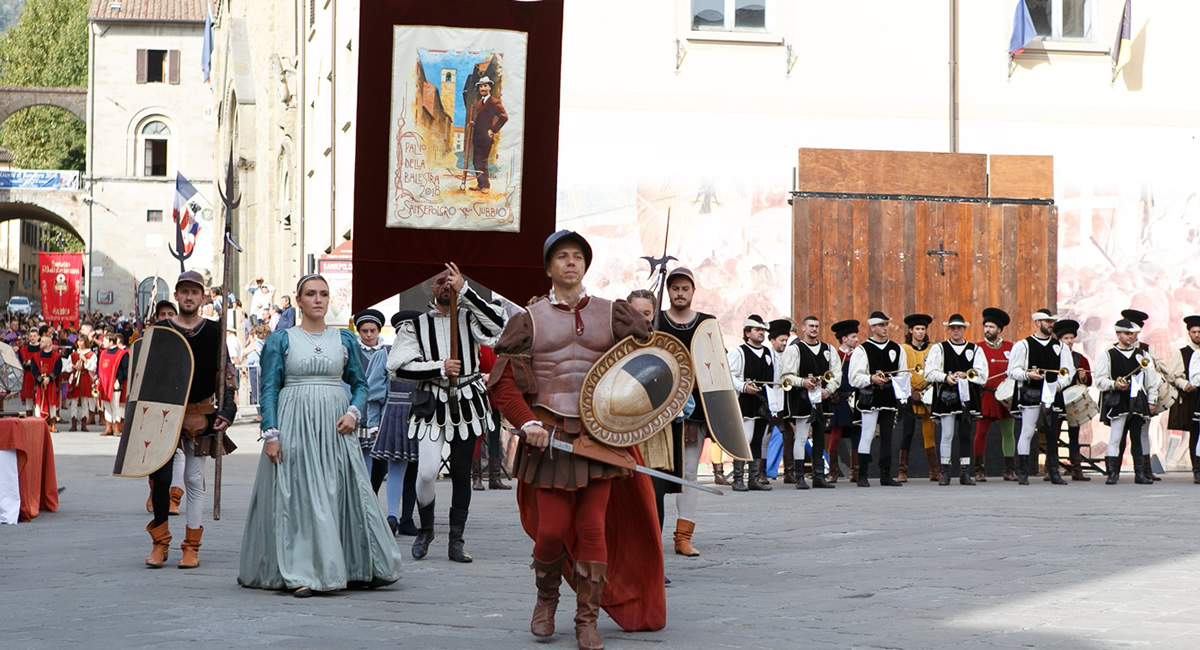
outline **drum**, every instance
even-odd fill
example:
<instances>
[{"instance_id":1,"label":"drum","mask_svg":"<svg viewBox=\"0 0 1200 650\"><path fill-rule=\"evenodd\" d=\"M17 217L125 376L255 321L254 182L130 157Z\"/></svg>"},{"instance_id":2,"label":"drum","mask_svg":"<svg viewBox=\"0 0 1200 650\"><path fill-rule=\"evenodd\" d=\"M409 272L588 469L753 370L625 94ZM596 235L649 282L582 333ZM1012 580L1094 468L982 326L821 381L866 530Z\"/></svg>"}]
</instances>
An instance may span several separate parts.
<instances>
[{"instance_id":1,"label":"drum","mask_svg":"<svg viewBox=\"0 0 1200 650\"><path fill-rule=\"evenodd\" d=\"M1007 408L1011 408L1011 405L1015 389L1015 381L1011 378L1005 378L997 387L995 393L995 398L999 403Z\"/></svg>"},{"instance_id":2,"label":"drum","mask_svg":"<svg viewBox=\"0 0 1200 650\"><path fill-rule=\"evenodd\" d=\"M1082 385L1073 385L1064 390L1063 395L1065 406L1065 416L1069 426L1077 427L1089 421L1099 413L1098 405L1089 393L1087 387Z\"/></svg>"}]
</instances>

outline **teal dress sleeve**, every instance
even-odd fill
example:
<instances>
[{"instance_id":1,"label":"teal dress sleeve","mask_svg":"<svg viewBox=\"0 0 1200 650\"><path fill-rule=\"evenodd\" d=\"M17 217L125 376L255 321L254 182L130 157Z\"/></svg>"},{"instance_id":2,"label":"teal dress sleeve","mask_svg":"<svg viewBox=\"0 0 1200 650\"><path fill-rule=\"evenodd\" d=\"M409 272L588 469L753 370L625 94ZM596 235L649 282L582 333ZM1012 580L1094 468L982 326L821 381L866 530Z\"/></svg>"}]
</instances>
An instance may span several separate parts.
<instances>
[{"instance_id":1,"label":"teal dress sleeve","mask_svg":"<svg viewBox=\"0 0 1200 650\"><path fill-rule=\"evenodd\" d=\"M284 380L284 366L289 340L285 330L280 330L269 335L265 340L260 358L260 378L259 401L262 418L260 429L264 432L273 429L277 429L278 417L277 408L279 394Z\"/></svg>"},{"instance_id":2,"label":"teal dress sleeve","mask_svg":"<svg viewBox=\"0 0 1200 650\"><path fill-rule=\"evenodd\" d=\"M342 381L350 387L350 405L357 408L365 420L367 409L368 386L365 373L357 350L358 344L356 336L348 330L339 330L342 344L346 351L346 362L343 372Z\"/></svg>"}]
</instances>

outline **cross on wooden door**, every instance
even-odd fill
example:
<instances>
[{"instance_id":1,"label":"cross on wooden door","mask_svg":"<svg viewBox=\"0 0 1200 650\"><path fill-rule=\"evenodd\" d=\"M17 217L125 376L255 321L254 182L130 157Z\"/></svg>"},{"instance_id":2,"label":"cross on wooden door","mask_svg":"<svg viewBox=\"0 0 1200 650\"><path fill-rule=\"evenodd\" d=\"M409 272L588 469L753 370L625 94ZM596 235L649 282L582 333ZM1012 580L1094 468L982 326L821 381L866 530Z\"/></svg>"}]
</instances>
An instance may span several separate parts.
<instances>
[{"instance_id":1,"label":"cross on wooden door","mask_svg":"<svg viewBox=\"0 0 1200 650\"><path fill-rule=\"evenodd\" d=\"M930 250L927 251L927 255L938 255L939 274L944 276L945 274L944 265L945 257L949 255L957 256L958 255L957 251L946 250L944 246L944 240L939 240L939 245L938 249Z\"/></svg>"}]
</instances>

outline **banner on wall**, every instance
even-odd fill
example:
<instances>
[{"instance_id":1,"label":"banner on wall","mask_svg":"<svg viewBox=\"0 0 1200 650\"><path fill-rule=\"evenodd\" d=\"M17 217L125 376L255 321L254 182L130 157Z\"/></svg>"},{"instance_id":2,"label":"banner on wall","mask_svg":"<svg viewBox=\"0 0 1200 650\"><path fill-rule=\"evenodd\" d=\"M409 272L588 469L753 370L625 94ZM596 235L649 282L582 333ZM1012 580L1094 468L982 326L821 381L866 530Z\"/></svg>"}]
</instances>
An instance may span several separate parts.
<instances>
[{"instance_id":1,"label":"banner on wall","mask_svg":"<svg viewBox=\"0 0 1200 650\"><path fill-rule=\"evenodd\" d=\"M83 257L81 253L47 253L43 252L38 254L41 301L43 318L50 323L78 322L80 297L82 282Z\"/></svg>"}]
</instances>

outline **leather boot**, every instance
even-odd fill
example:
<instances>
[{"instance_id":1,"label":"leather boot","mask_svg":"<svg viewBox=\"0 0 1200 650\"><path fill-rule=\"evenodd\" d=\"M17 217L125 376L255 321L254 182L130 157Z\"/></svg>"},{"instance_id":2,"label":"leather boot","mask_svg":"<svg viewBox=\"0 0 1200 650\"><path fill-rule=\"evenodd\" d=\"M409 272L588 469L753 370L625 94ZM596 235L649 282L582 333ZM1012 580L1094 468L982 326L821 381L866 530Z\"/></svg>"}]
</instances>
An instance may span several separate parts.
<instances>
[{"instance_id":1,"label":"leather boot","mask_svg":"<svg viewBox=\"0 0 1200 650\"><path fill-rule=\"evenodd\" d=\"M78 418L71 418L71 422L69 431L74 432L78 431Z\"/></svg>"},{"instance_id":2,"label":"leather boot","mask_svg":"<svg viewBox=\"0 0 1200 650\"><path fill-rule=\"evenodd\" d=\"M165 521L155 528L153 520L146 525L146 530L152 538L153 542L152 550L145 561L146 566L152 568L161 568L164 564L168 556L169 549L172 538L168 528L168 522Z\"/></svg>"},{"instance_id":3,"label":"leather boot","mask_svg":"<svg viewBox=\"0 0 1200 650\"><path fill-rule=\"evenodd\" d=\"M201 545L201 539L204 528L202 527L195 529L185 527L185 539L181 545L183 555L177 566L181 569L190 569L199 567L198 550Z\"/></svg>"},{"instance_id":4,"label":"leather boot","mask_svg":"<svg viewBox=\"0 0 1200 650\"><path fill-rule=\"evenodd\" d=\"M1145 466L1141 459L1134 457L1132 463L1135 475L1134 484L1151 485L1153 484L1153 480L1147 477L1145 471Z\"/></svg>"},{"instance_id":5,"label":"leather boot","mask_svg":"<svg viewBox=\"0 0 1200 650\"><path fill-rule=\"evenodd\" d=\"M89 432L88 425L89 424L86 418L81 418L78 430L80 432Z\"/></svg>"},{"instance_id":6,"label":"leather boot","mask_svg":"<svg viewBox=\"0 0 1200 650\"><path fill-rule=\"evenodd\" d=\"M976 459L974 467L974 480L977 482L987 482L985 462L984 458L981 456Z\"/></svg>"},{"instance_id":7,"label":"leather boot","mask_svg":"<svg viewBox=\"0 0 1200 650\"><path fill-rule=\"evenodd\" d=\"M1015 468L1014 457L1005 457L1004 460L1003 481L1016 481L1017 479Z\"/></svg>"},{"instance_id":8,"label":"leather boot","mask_svg":"<svg viewBox=\"0 0 1200 650\"><path fill-rule=\"evenodd\" d=\"M501 463L499 458L489 458L488 467L489 478L488 485L488 490L509 490L513 488L510 485L503 483L501 477L502 470Z\"/></svg>"},{"instance_id":9,"label":"leather boot","mask_svg":"<svg viewBox=\"0 0 1200 650\"><path fill-rule=\"evenodd\" d=\"M430 545L434 538L434 510L435 502L431 501L427 506L418 506L418 512L420 523L417 535L413 543L411 551L412 557L417 560L423 559L427 554Z\"/></svg>"},{"instance_id":10,"label":"leather boot","mask_svg":"<svg viewBox=\"0 0 1200 650\"><path fill-rule=\"evenodd\" d=\"M481 480L481 464L482 462L480 458L473 458L471 468L471 488L475 491L483 491L485 488Z\"/></svg>"},{"instance_id":11,"label":"leather boot","mask_svg":"<svg viewBox=\"0 0 1200 650\"><path fill-rule=\"evenodd\" d=\"M146 509L147 513L153 513L153 505L152 501L153 493L153 479L148 479L150 493L147 498L146 505Z\"/></svg>"},{"instance_id":12,"label":"leather boot","mask_svg":"<svg viewBox=\"0 0 1200 650\"><path fill-rule=\"evenodd\" d=\"M1070 470L1070 474L1072 481L1091 481L1090 477L1083 474L1082 468L1081 455L1077 452L1071 454L1070 459L1071 465Z\"/></svg>"},{"instance_id":13,"label":"leather boot","mask_svg":"<svg viewBox=\"0 0 1200 650\"><path fill-rule=\"evenodd\" d=\"M577 594L577 609L575 619L577 643L579 650L603 650L604 644L598 632L596 625L606 581L607 564L602 562L594 562L576 561L575 566L575 586Z\"/></svg>"},{"instance_id":14,"label":"leather boot","mask_svg":"<svg viewBox=\"0 0 1200 650\"><path fill-rule=\"evenodd\" d=\"M463 563L470 563L474 559L465 551L463 536L468 515L468 510L451 507L449 511L448 558L453 561Z\"/></svg>"},{"instance_id":15,"label":"leather boot","mask_svg":"<svg viewBox=\"0 0 1200 650\"><path fill-rule=\"evenodd\" d=\"M1152 464L1151 455L1147 454L1142 456L1142 461L1146 477L1152 481L1162 481L1161 477L1155 475L1152 471Z\"/></svg>"},{"instance_id":16,"label":"leather boot","mask_svg":"<svg viewBox=\"0 0 1200 650\"><path fill-rule=\"evenodd\" d=\"M714 485L729 486L731 481L724 475L723 463L714 463L712 465Z\"/></svg>"},{"instance_id":17,"label":"leather boot","mask_svg":"<svg viewBox=\"0 0 1200 650\"><path fill-rule=\"evenodd\" d=\"M831 481L826 481L825 474L824 462L823 458L815 458L813 461L813 469L812 488L826 488L830 489L835 488ZM803 484L803 477L799 476L799 482Z\"/></svg>"},{"instance_id":18,"label":"leather boot","mask_svg":"<svg viewBox=\"0 0 1200 650\"><path fill-rule=\"evenodd\" d=\"M1028 467L1029 455L1018 455L1016 458L1016 474L1018 485L1028 485Z\"/></svg>"},{"instance_id":19,"label":"leather boot","mask_svg":"<svg viewBox=\"0 0 1200 650\"><path fill-rule=\"evenodd\" d=\"M419 529L411 517L403 518L399 521L399 534L405 536L415 536L419 534Z\"/></svg>"},{"instance_id":20,"label":"leather boot","mask_svg":"<svg viewBox=\"0 0 1200 650\"><path fill-rule=\"evenodd\" d=\"M852 474L858 487L870 487L869 478L869 468L871 460L870 454L858 454L857 458L860 466L856 467L852 467Z\"/></svg>"},{"instance_id":21,"label":"leather boot","mask_svg":"<svg viewBox=\"0 0 1200 650\"><path fill-rule=\"evenodd\" d=\"M170 490L170 497L169 514L177 516L180 514L179 507L181 503L184 492L183 488L173 487Z\"/></svg>"},{"instance_id":22,"label":"leather boot","mask_svg":"<svg viewBox=\"0 0 1200 650\"><path fill-rule=\"evenodd\" d=\"M933 447L925 448L925 453L929 470L929 480L932 481L940 482L943 475L941 470L937 448Z\"/></svg>"},{"instance_id":23,"label":"leather boot","mask_svg":"<svg viewBox=\"0 0 1200 650\"><path fill-rule=\"evenodd\" d=\"M548 563L543 563L534 557L530 568L535 571L535 584L537 588L537 599L531 619L531 632L534 636L542 638L553 636L555 629L555 615L559 601L562 576L563 563L566 556L564 552L558 559Z\"/></svg>"},{"instance_id":24,"label":"leather boot","mask_svg":"<svg viewBox=\"0 0 1200 650\"><path fill-rule=\"evenodd\" d=\"M903 485L891 477L891 460L890 455L884 455L879 459L880 479L880 486L900 487Z\"/></svg>"},{"instance_id":25,"label":"leather boot","mask_svg":"<svg viewBox=\"0 0 1200 650\"><path fill-rule=\"evenodd\" d=\"M959 483L962 485L973 486L977 484L975 479L972 476L972 466L970 458L961 458L959 466L960 472Z\"/></svg>"},{"instance_id":26,"label":"leather boot","mask_svg":"<svg viewBox=\"0 0 1200 650\"><path fill-rule=\"evenodd\" d=\"M941 477L938 482L938 486L946 486L950 485L951 481L950 466L947 464L940 464L939 467Z\"/></svg>"},{"instance_id":27,"label":"leather boot","mask_svg":"<svg viewBox=\"0 0 1200 650\"><path fill-rule=\"evenodd\" d=\"M1107 478L1105 484L1108 485L1114 485L1119 482L1120 466L1120 459L1115 457L1106 457L1105 462Z\"/></svg>"},{"instance_id":28,"label":"leather boot","mask_svg":"<svg viewBox=\"0 0 1200 650\"><path fill-rule=\"evenodd\" d=\"M859 471L859 456L855 448L851 447L851 458L849 480L856 482L858 481Z\"/></svg>"},{"instance_id":29,"label":"leather boot","mask_svg":"<svg viewBox=\"0 0 1200 650\"><path fill-rule=\"evenodd\" d=\"M789 484L796 483L798 478L803 482L803 471L797 472L795 460L790 464L785 461L784 466L784 471L783 484Z\"/></svg>"},{"instance_id":30,"label":"leather boot","mask_svg":"<svg viewBox=\"0 0 1200 650\"><path fill-rule=\"evenodd\" d=\"M738 491L745 492L749 489L746 485L743 478L745 471L746 462L734 460L733 463L733 478L732 487L733 491Z\"/></svg>"},{"instance_id":31,"label":"leather boot","mask_svg":"<svg viewBox=\"0 0 1200 650\"><path fill-rule=\"evenodd\" d=\"M906 483L908 480L908 475L907 477L909 467L908 463L909 457L909 452L906 448L899 451L899 460L897 480L902 483Z\"/></svg>"},{"instance_id":32,"label":"leather boot","mask_svg":"<svg viewBox=\"0 0 1200 650\"><path fill-rule=\"evenodd\" d=\"M1063 478L1060 472L1058 460L1051 458L1047 460L1046 467L1046 474L1050 482L1055 485L1066 485L1068 484Z\"/></svg>"},{"instance_id":33,"label":"leather boot","mask_svg":"<svg viewBox=\"0 0 1200 650\"><path fill-rule=\"evenodd\" d=\"M765 481L765 460L760 459L747 464L748 469L746 483L748 490L753 491L769 491L773 489L771 485Z\"/></svg>"},{"instance_id":34,"label":"leather boot","mask_svg":"<svg viewBox=\"0 0 1200 650\"><path fill-rule=\"evenodd\" d=\"M683 519L677 519L674 535L674 550L676 554L683 555L687 557L697 557L701 553L692 545L691 540L695 527L694 522Z\"/></svg>"}]
</instances>

